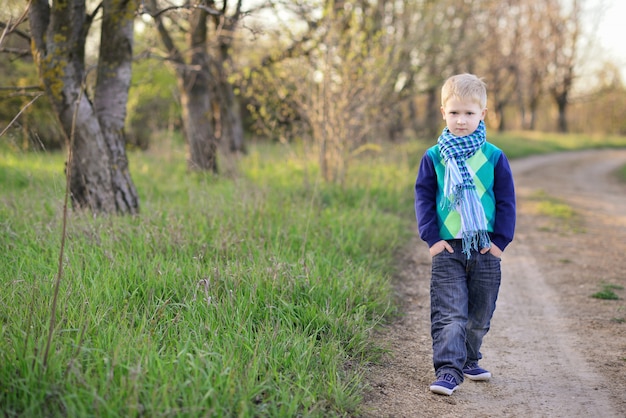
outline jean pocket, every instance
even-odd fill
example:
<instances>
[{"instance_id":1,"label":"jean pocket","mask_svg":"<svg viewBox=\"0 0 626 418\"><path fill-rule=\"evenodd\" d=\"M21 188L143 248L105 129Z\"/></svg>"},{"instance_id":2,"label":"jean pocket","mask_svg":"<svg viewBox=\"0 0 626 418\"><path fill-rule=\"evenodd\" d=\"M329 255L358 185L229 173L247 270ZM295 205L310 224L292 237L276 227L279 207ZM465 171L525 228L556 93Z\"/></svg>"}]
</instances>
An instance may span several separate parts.
<instances>
[{"instance_id":1,"label":"jean pocket","mask_svg":"<svg viewBox=\"0 0 626 418\"><path fill-rule=\"evenodd\" d=\"M499 256L497 256L490 251L489 251L484 255L486 255L496 260L500 261L501 259L501 257Z\"/></svg>"},{"instance_id":2,"label":"jean pocket","mask_svg":"<svg viewBox=\"0 0 626 418\"><path fill-rule=\"evenodd\" d=\"M445 253L449 252L444 248L443 250L431 256L431 259L434 259L439 257Z\"/></svg>"}]
</instances>

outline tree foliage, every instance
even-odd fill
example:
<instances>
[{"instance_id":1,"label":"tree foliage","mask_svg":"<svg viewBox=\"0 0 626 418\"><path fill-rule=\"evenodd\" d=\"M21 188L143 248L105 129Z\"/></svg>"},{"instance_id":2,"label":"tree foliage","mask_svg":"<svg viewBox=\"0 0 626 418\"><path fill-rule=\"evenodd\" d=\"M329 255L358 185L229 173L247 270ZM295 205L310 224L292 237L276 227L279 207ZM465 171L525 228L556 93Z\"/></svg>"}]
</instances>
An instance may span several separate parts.
<instances>
[{"instance_id":1,"label":"tree foliage","mask_svg":"<svg viewBox=\"0 0 626 418\"><path fill-rule=\"evenodd\" d=\"M48 101L39 85L36 68L34 67L30 52L28 27L23 10L18 9L16 4L9 3L5 12L7 17L5 21L0 22L0 28L4 29L0 37L0 68L0 126L6 123L5 127L0 130L5 135L6 141L13 149L27 150L36 149L57 149L64 143L64 137L52 112Z\"/></svg>"},{"instance_id":2,"label":"tree foliage","mask_svg":"<svg viewBox=\"0 0 626 418\"><path fill-rule=\"evenodd\" d=\"M582 29L586 1L563 2L558 0L476 0L468 3L451 0L315 0L294 2L284 0L180 2L175 5L154 0L141 3L148 41L146 54L159 59L140 63L144 73L134 79L151 80L157 85L139 84L131 102L129 122L132 143L145 149L151 130L181 129L188 138L190 168L216 170L216 149L243 150L243 126L239 102L245 103L247 119L256 132L288 142L300 139L316 151L324 178L340 182L352 156L379 140L418 136L432 138L442 127L439 111L439 89L444 79L456 72L473 72L483 77L489 86L489 125L500 130L517 129L568 130L578 118L567 115L568 108L580 112L591 96L596 107L602 99L616 103L597 75L583 96L574 89L581 84L584 65L581 38L593 36ZM613 118L597 127L606 132L621 132L619 120ZM177 79L164 76L162 62L170 65ZM24 112L19 121L22 127L28 120L29 112ZM147 13L154 17L154 26L145 19ZM28 99L22 99L11 106L23 106Z\"/></svg>"},{"instance_id":3,"label":"tree foliage","mask_svg":"<svg viewBox=\"0 0 626 418\"><path fill-rule=\"evenodd\" d=\"M364 29L375 27L370 16L365 17L330 7L316 28L321 34L312 47L308 48L306 54L285 58L268 69L254 73L250 79L246 93L251 104L250 109L257 118L260 126L270 134L277 134L285 141L295 136L312 144L317 155L322 175L326 181L343 182L351 159L360 152L371 147L377 138L388 136L395 106L389 106L397 94L394 88L398 79L397 65L399 50L380 29ZM273 94L262 94L269 87Z\"/></svg>"},{"instance_id":4,"label":"tree foliage","mask_svg":"<svg viewBox=\"0 0 626 418\"><path fill-rule=\"evenodd\" d=\"M584 0L565 2L557 0L476 0L468 3L451 0L394 1L378 0L373 1L324 1L300 3L292 6L285 5L302 24L303 29L290 36L297 40L284 50L290 54L275 52L264 64L291 58L299 54L306 55L321 42L326 22L322 22L312 10L329 10L342 11L333 15L322 15L347 28L355 29L346 17L350 15L358 16L362 23L357 28L367 37L380 33L387 42L393 43L398 58L388 63L398 77L389 81L399 88L396 95L389 96L384 108L392 108L400 103L401 111L393 114L403 116L398 125L407 132L435 136L442 125L439 115L439 88L446 77L458 72L471 72L483 76L489 87L490 124L501 130L512 128L537 128L539 106L550 107L546 98L551 98L559 116L549 126L543 118L541 128L567 130L567 109L585 64L581 59L583 46L581 38L593 39L593 34L583 32Z\"/></svg>"}]
</instances>

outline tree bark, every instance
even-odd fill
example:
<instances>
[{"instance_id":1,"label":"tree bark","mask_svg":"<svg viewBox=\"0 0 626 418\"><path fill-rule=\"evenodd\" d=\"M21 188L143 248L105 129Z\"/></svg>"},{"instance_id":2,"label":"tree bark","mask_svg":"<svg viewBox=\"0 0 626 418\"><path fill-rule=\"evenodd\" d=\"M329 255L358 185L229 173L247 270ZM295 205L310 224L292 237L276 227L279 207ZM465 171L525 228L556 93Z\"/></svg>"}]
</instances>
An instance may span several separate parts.
<instances>
[{"instance_id":1,"label":"tree bark","mask_svg":"<svg viewBox=\"0 0 626 418\"><path fill-rule=\"evenodd\" d=\"M218 172L217 155L217 143L213 135L213 127L209 118L211 111L210 93L208 87L202 84L194 74L190 74L180 80L182 119L188 144L188 151L187 162L189 170L198 170Z\"/></svg>"},{"instance_id":2,"label":"tree bark","mask_svg":"<svg viewBox=\"0 0 626 418\"><path fill-rule=\"evenodd\" d=\"M575 64L581 35L582 19L582 3L578 0L573 0L567 14L562 13L562 5L555 0L553 8L547 17L551 28L551 38L555 41L552 50L552 61L550 77L550 91L558 109L558 131L564 133L568 132L567 115L567 109L569 102L569 95L575 79Z\"/></svg>"},{"instance_id":3,"label":"tree bark","mask_svg":"<svg viewBox=\"0 0 626 418\"><path fill-rule=\"evenodd\" d=\"M213 110L212 106L214 95L212 90L214 81L211 77L211 58L207 50L207 19L208 15L206 8L210 8L211 4L206 5L206 1L202 1L203 8L196 7L191 10L189 20L190 27L187 42L192 55L187 64L184 56L176 45L161 17L156 0L149 0L146 5L155 21L160 38L169 56L170 61L174 64L181 98L181 109L183 126L187 145L187 165L190 170L202 170L218 173L217 150L218 143L213 124Z\"/></svg>"},{"instance_id":4,"label":"tree bark","mask_svg":"<svg viewBox=\"0 0 626 418\"><path fill-rule=\"evenodd\" d=\"M425 135L429 138L438 137L440 132L440 128L442 124L442 120L440 110L439 110L441 106L438 100L438 91L433 87L429 87L425 94L427 99L425 109L426 116L425 129L426 127Z\"/></svg>"},{"instance_id":5,"label":"tree bark","mask_svg":"<svg viewBox=\"0 0 626 418\"><path fill-rule=\"evenodd\" d=\"M104 13L102 25L99 65L94 105L110 155L110 163L111 179L115 196L116 209L120 212L137 213L139 206L139 198L129 173L128 161L125 150L126 140L124 129L126 114L126 107L132 75L131 69L134 28L134 15L137 5L135 1L104 0Z\"/></svg>"},{"instance_id":6,"label":"tree bark","mask_svg":"<svg viewBox=\"0 0 626 418\"><path fill-rule=\"evenodd\" d=\"M567 112L567 107L568 103L567 92L563 92L560 94L554 96L555 100L557 104L558 112L558 131L562 133L568 133Z\"/></svg>"},{"instance_id":7,"label":"tree bark","mask_svg":"<svg viewBox=\"0 0 626 418\"><path fill-rule=\"evenodd\" d=\"M216 72L215 80L216 90L213 98L219 101L216 111L220 115L221 129L218 142L228 146L228 152L246 152L244 138L244 132L241 108L234 92L233 86L228 80L227 64L232 64L231 47L236 27L242 15L242 0L238 0L230 17L226 16L228 2L223 2L222 13L212 15L217 37L217 59L213 61ZM214 0L208 0L209 7L215 7Z\"/></svg>"},{"instance_id":8,"label":"tree bark","mask_svg":"<svg viewBox=\"0 0 626 418\"><path fill-rule=\"evenodd\" d=\"M190 169L218 172L217 158L217 141L214 134L214 129L211 122L212 109L211 102L210 57L207 51L207 12L201 9L195 9L191 12L190 23L189 45L192 52L190 65L184 69L182 75L179 79L182 83L180 87L181 93L182 115L183 123L189 145L188 152L188 165Z\"/></svg>"},{"instance_id":9,"label":"tree bark","mask_svg":"<svg viewBox=\"0 0 626 418\"><path fill-rule=\"evenodd\" d=\"M217 73L215 91L214 97L219 100L218 107L215 112L220 115L220 128L219 142L227 145L230 152L245 152L244 133L243 124L240 107L231 85L227 78L227 74L222 61L214 62ZM227 59L223 54L222 60Z\"/></svg>"},{"instance_id":10,"label":"tree bark","mask_svg":"<svg viewBox=\"0 0 626 418\"><path fill-rule=\"evenodd\" d=\"M84 58L85 42L91 19L86 13L85 0L54 1L50 7L47 0L34 0L29 11L31 31L33 36L32 51L44 87L62 127L69 141L71 159L68 158L69 168L71 201L74 209L88 209L95 213L137 213L138 203L131 178L128 174L123 133L116 129L116 120L125 116L125 97L113 104L107 100L96 98L95 103L100 102L99 111L107 110L112 113L103 116L104 128L99 118L98 110L86 96L84 82L85 77ZM113 32L129 24L125 18L120 18L108 30ZM120 73L129 79L112 82L120 87L130 82L130 71ZM119 38L105 40L112 51L118 48ZM97 88L97 93L105 94L107 82ZM134 7L134 1L130 1L121 6L126 9ZM133 194L136 198L127 200L115 197ZM125 177L113 179L120 170L125 172ZM113 2L107 2L105 16ZM116 73L116 68L100 69ZM132 44L132 37L129 44L125 45L127 50ZM130 64L119 64L123 68ZM111 78L119 77L119 72ZM115 166L120 163L121 169Z\"/></svg>"}]
</instances>

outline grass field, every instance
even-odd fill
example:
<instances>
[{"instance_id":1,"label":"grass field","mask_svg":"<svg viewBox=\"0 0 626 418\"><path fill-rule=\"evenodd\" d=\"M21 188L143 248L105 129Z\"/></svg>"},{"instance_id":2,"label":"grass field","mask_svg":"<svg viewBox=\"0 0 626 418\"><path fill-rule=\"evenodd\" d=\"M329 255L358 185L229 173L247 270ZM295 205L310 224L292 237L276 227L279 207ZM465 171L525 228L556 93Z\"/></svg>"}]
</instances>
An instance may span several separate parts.
<instances>
[{"instance_id":1,"label":"grass field","mask_svg":"<svg viewBox=\"0 0 626 418\"><path fill-rule=\"evenodd\" d=\"M130 154L131 172L141 198L141 215L133 217L100 217L70 212L54 330L50 331L51 303L58 271L64 189L63 155L50 153L0 153L0 409L4 416L151 416L241 416L270 417L358 415L363 386L362 374L368 362L376 361L382 349L372 342L372 331L396 314L391 283L395 270L395 256L414 234L413 184L422 152L431 144L416 142L408 144L389 144L353 163L345 186L321 184L315 165L292 151L279 146L253 144L232 175L221 177L187 173L182 159L159 153ZM494 136L491 140L514 157L533 153L602 145L626 146L626 137L602 141L583 137L531 139L519 136ZM50 336L50 352L44 355Z\"/></svg>"}]
</instances>

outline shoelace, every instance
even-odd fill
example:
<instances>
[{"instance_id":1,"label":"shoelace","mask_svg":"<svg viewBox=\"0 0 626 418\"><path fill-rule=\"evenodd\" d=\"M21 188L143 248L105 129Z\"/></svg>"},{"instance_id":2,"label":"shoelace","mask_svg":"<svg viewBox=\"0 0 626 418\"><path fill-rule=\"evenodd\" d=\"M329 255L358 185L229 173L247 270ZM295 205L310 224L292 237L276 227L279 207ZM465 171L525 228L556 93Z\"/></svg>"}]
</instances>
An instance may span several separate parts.
<instances>
[{"instance_id":1,"label":"shoelace","mask_svg":"<svg viewBox=\"0 0 626 418\"><path fill-rule=\"evenodd\" d=\"M463 368L466 370L471 370L476 369L478 368L478 364L474 362L468 364Z\"/></svg>"},{"instance_id":2,"label":"shoelace","mask_svg":"<svg viewBox=\"0 0 626 418\"><path fill-rule=\"evenodd\" d=\"M456 383L456 380L454 376L446 373L442 376L442 380L445 381L453 383Z\"/></svg>"}]
</instances>

